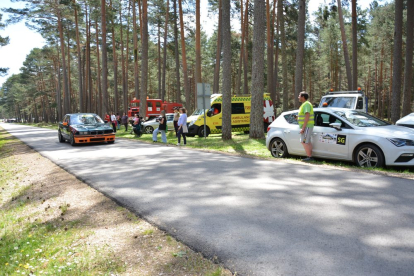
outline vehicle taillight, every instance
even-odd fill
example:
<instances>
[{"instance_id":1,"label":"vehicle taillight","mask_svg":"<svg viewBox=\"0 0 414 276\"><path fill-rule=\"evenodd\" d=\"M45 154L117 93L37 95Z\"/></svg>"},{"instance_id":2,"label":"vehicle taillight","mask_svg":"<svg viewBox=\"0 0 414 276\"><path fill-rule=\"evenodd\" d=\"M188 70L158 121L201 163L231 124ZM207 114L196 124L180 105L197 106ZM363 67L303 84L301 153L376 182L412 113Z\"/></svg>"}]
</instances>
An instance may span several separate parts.
<instances>
[{"instance_id":1,"label":"vehicle taillight","mask_svg":"<svg viewBox=\"0 0 414 276\"><path fill-rule=\"evenodd\" d=\"M270 125L267 129L267 131L268 133L270 129Z\"/></svg>"}]
</instances>

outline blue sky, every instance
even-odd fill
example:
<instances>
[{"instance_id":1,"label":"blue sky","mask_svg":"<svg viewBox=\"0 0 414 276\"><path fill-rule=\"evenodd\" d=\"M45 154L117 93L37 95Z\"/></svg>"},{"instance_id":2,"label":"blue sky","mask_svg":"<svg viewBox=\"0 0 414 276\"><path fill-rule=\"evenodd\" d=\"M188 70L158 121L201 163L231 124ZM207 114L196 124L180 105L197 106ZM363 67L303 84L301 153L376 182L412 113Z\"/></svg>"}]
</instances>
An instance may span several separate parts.
<instances>
[{"instance_id":1,"label":"blue sky","mask_svg":"<svg viewBox=\"0 0 414 276\"><path fill-rule=\"evenodd\" d=\"M0 31L0 36L9 36L10 40L10 44L0 48L0 67L9 67L9 75L5 77L0 77L0 87L10 75L19 73L19 69L23 64L26 57L34 47L41 48L45 43L41 35L28 29L24 24L24 22L20 22L20 23L8 26L3 30ZM212 21L208 19L207 10L207 0L201 0L201 11L202 21L204 28L203 28L207 33L212 32L213 28L210 27L208 22ZM328 0L309 0L308 6L310 14L314 12L320 4L331 2ZM15 7L13 8L24 7L24 4L20 3L11 3L10 0L0 0L0 8ZM363 8L367 8L372 0L357 0L359 6ZM3 23L7 15L3 14ZM239 23L236 24L237 28Z\"/></svg>"}]
</instances>

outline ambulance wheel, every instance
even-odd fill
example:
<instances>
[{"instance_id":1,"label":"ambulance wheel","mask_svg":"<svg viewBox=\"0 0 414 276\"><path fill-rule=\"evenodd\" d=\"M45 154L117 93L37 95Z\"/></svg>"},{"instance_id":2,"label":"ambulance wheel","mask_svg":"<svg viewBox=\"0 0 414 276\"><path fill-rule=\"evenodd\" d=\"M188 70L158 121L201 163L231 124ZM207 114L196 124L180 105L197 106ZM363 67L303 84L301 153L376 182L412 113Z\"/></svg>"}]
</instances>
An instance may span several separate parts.
<instances>
[{"instance_id":1,"label":"ambulance wheel","mask_svg":"<svg viewBox=\"0 0 414 276\"><path fill-rule=\"evenodd\" d=\"M200 126L198 132L198 136L200 137L204 137L204 126ZM206 136L207 138L210 133L210 130L208 126L206 126Z\"/></svg>"},{"instance_id":2,"label":"ambulance wheel","mask_svg":"<svg viewBox=\"0 0 414 276\"><path fill-rule=\"evenodd\" d=\"M282 139L278 138L276 138L272 140L270 144L270 150L273 157L278 158L284 158L288 156L288 151L285 143Z\"/></svg>"}]
</instances>

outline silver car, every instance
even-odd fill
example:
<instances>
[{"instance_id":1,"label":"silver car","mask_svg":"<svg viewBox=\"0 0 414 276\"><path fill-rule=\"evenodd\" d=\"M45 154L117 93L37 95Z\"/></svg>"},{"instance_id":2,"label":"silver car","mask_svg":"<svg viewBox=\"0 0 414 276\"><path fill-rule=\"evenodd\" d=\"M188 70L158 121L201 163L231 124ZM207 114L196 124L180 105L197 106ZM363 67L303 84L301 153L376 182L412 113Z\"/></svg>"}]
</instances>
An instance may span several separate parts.
<instances>
[{"instance_id":1,"label":"silver car","mask_svg":"<svg viewBox=\"0 0 414 276\"><path fill-rule=\"evenodd\" d=\"M412 128L414 129L414 113L411 113L406 116L402 118L396 122L396 125Z\"/></svg>"},{"instance_id":2,"label":"silver car","mask_svg":"<svg viewBox=\"0 0 414 276\"><path fill-rule=\"evenodd\" d=\"M154 119L150 120L143 123L142 126L143 131L148 134L152 134L155 129L159 127L158 117ZM174 113L168 113L166 114L168 130L174 130L173 117L174 119Z\"/></svg>"},{"instance_id":3,"label":"silver car","mask_svg":"<svg viewBox=\"0 0 414 276\"><path fill-rule=\"evenodd\" d=\"M313 157L350 161L355 162L358 166L365 167L404 166L414 166L414 129L392 125L366 113L348 109L324 108L314 108L315 125L312 132ZM266 141L266 145L273 157L280 158L290 155L306 156L305 152L300 140L300 130L296 117L298 110L283 113L269 126Z\"/></svg>"}]
</instances>

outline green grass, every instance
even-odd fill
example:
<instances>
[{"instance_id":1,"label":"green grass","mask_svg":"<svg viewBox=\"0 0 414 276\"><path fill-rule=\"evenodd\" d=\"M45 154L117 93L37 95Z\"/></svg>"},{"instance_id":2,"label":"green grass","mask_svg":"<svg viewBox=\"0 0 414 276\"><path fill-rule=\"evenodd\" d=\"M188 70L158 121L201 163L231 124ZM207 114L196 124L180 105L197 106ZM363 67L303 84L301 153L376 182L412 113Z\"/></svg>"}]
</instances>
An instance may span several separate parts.
<instances>
[{"instance_id":1,"label":"green grass","mask_svg":"<svg viewBox=\"0 0 414 276\"><path fill-rule=\"evenodd\" d=\"M11 145L19 142L7 135L5 131L1 130L0 135L0 231L0 275L27 275L31 274L38 275L81 275L116 274L124 270L123 264L112 254L110 249L98 250L81 242L86 232L77 227L77 221L68 222L61 220L42 221L42 214L52 210L40 208L41 202L31 199L27 191L30 187L19 179L27 168L15 162ZM68 203L59 207L64 215L70 206Z\"/></svg>"}]
</instances>

